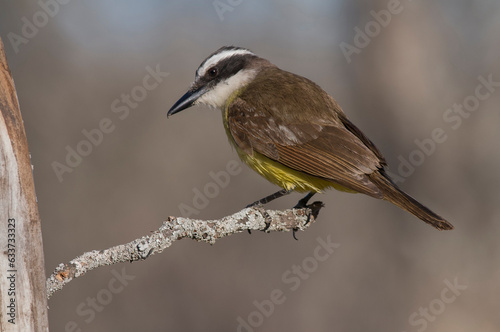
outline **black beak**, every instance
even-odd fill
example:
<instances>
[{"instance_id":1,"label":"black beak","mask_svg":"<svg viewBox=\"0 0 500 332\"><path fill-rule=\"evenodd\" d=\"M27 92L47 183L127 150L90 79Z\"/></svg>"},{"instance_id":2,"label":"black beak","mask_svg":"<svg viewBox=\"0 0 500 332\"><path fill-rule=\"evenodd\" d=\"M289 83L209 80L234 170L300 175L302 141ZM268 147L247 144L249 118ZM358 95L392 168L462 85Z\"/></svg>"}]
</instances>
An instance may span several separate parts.
<instances>
[{"instance_id":1,"label":"black beak","mask_svg":"<svg viewBox=\"0 0 500 332\"><path fill-rule=\"evenodd\" d=\"M206 89L203 87L200 88L195 90L190 90L181 97L170 109L167 114L167 116L170 116L192 106L197 99L206 92Z\"/></svg>"}]
</instances>

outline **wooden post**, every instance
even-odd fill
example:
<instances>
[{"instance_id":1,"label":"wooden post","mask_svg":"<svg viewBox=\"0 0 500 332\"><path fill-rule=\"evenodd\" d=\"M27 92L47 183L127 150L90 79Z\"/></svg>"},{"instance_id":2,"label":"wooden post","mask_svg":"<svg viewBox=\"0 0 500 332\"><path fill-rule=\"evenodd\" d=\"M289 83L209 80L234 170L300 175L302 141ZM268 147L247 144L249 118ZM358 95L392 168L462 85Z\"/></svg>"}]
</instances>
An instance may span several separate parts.
<instances>
[{"instance_id":1,"label":"wooden post","mask_svg":"<svg viewBox=\"0 0 500 332\"><path fill-rule=\"evenodd\" d=\"M3 43L0 38L0 254L0 331L48 331L47 303L41 225L35 193L29 150L14 83L6 59Z\"/></svg>"}]
</instances>

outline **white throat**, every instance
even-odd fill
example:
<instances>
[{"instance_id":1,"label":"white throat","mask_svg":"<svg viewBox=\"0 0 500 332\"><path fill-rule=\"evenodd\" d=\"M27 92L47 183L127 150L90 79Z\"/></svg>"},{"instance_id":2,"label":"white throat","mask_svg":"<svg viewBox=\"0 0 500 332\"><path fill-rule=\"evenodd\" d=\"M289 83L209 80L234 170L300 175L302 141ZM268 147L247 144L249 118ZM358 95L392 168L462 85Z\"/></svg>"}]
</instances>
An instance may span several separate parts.
<instances>
[{"instance_id":1,"label":"white throat","mask_svg":"<svg viewBox=\"0 0 500 332\"><path fill-rule=\"evenodd\" d=\"M256 69L243 69L234 75L225 80L221 81L213 88L201 96L196 102L196 104L203 104L214 107L218 108L222 108L230 96L238 90L242 88L252 81L255 77L257 73Z\"/></svg>"}]
</instances>

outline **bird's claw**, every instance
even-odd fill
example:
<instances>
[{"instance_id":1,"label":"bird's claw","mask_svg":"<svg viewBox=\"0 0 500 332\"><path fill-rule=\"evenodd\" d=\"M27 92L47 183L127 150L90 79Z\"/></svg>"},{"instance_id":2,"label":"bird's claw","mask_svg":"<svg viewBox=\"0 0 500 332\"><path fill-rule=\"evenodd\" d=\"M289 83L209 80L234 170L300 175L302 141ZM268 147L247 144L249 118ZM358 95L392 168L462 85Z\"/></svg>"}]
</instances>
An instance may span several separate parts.
<instances>
[{"instance_id":1,"label":"bird's claw","mask_svg":"<svg viewBox=\"0 0 500 332\"><path fill-rule=\"evenodd\" d=\"M262 228L262 231L267 232L272 222L272 219L268 212L264 209L263 205L259 202L255 202L247 206L246 208L251 208L261 213L265 220L265 226L263 230ZM248 230L249 234L251 234L251 230Z\"/></svg>"}]
</instances>

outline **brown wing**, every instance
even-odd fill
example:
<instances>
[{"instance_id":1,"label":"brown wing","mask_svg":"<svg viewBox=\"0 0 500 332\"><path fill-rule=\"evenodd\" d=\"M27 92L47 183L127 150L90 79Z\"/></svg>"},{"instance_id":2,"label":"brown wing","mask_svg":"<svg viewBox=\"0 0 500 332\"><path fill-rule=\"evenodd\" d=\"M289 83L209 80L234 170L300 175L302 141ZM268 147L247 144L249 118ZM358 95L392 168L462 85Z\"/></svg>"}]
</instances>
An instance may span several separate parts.
<instances>
[{"instance_id":1,"label":"brown wing","mask_svg":"<svg viewBox=\"0 0 500 332\"><path fill-rule=\"evenodd\" d=\"M290 168L340 184L349 189L379 198L383 196L379 189L372 183L367 175L382 167L385 163L384 159L374 145L351 123L347 120L340 109L333 111L329 109L338 106L331 97L322 104L323 110L314 110L311 114L321 115L308 118L301 115L292 116L289 112L302 112L302 110L284 110L282 101L278 100L278 104L273 104L270 100L276 100L275 96L266 96L266 92L258 93L257 98L248 98L248 90L229 105L228 114L228 125L231 133L237 145L250 156L255 151ZM308 101L304 101L303 107L307 107ZM247 101L254 100L253 104Z\"/></svg>"},{"instance_id":2,"label":"brown wing","mask_svg":"<svg viewBox=\"0 0 500 332\"><path fill-rule=\"evenodd\" d=\"M342 116L341 119L342 122L345 127L358 138L362 141L365 146L369 148L372 152L378 158L380 162L383 166L387 165L385 158L383 156L376 146L367 138L361 130L360 130L351 122L344 116Z\"/></svg>"}]
</instances>

